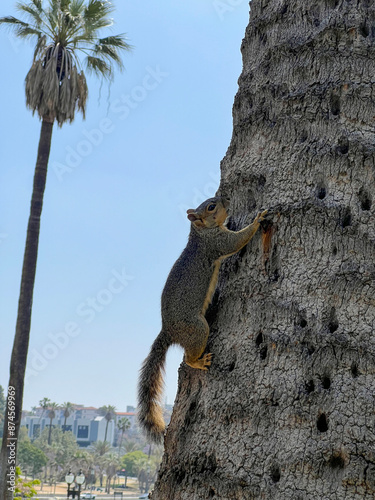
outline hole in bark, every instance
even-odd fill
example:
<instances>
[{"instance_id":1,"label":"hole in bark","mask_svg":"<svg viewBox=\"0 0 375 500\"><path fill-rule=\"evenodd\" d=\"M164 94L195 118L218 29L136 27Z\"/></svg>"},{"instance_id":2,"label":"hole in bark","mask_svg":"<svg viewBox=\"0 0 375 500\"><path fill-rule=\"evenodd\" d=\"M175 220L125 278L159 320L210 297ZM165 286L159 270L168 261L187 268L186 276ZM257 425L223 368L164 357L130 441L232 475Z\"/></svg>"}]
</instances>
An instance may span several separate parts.
<instances>
[{"instance_id":1,"label":"hole in bark","mask_svg":"<svg viewBox=\"0 0 375 500\"><path fill-rule=\"evenodd\" d=\"M310 357L315 351L315 349L313 345L306 342L301 342L301 346L306 353L307 350L307 353Z\"/></svg>"},{"instance_id":2,"label":"hole in bark","mask_svg":"<svg viewBox=\"0 0 375 500\"><path fill-rule=\"evenodd\" d=\"M325 198L326 196L326 188L323 186L318 186L316 192L316 194L317 198L321 200Z\"/></svg>"},{"instance_id":3,"label":"hole in bark","mask_svg":"<svg viewBox=\"0 0 375 500\"><path fill-rule=\"evenodd\" d=\"M328 429L328 424L326 416L323 412L319 417L317 421L317 429L322 433L327 431Z\"/></svg>"},{"instance_id":4,"label":"hole in bark","mask_svg":"<svg viewBox=\"0 0 375 500\"><path fill-rule=\"evenodd\" d=\"M247 249L247 245L245 245L240 251L238 255L239 255L239 259L242 260L242 259L245 254Z\"/></svg>"},{"instance_id":5,"label":"hole in bark","mask_svg":"<svg viewBox=\"0 0 375 500\"><path fill-rule=\"evenodd\" d=\"M305 130L303 130L300 137L300 142L303 143L307 140L308 136L307 131Z\"/></svg>"},{"instance_id":6,"label":"hole in bark","mask_svg":"<svg viewBox=\"0 0 375 500\"><path fill-rule=\"evenodd\" d=\"M283 3L285 4L281 7L280 14L282 15L286 14L286 13L288 10L288 5L287 3Z\"/></svg>"},{"instance_id":7,"label":"hole in bark","mask_svg":"<svg viewBox=\"0 0 375 500\"><path fill-rule=\"evenodd\" d=\"M353 363L351 367L351 371L353 378L357 378L359 376L359 372L358 367L356 363Z\"/></svg>"},{"instance_id":8,"label":"hole in bark","mask_svg":"<svg viewBox=\"0 0 375 500\"><path fill-rule=\"evenodd\" d=\"M340 452L335 452L331 457L328 462L331 467L335 469L339 468L341 469L345 467L345 461Z\"/></svg>"},{"instance_id":9,"label":"hole in bark","mask_svg":"<svg viewBox=\"0 0 375 500\"><path fill-rule=\"evenodd\" d=\"M348 153L349 149L349 142L347 137L341 137L338 142L337 151L342 154L345 155Z\"/></svg>"},{"instance_id":10,"label":"hole in bark","mask_svg":"<svg viewBox=\"0 0 375 500\"><path fill-rule=\"evenodd\" d=\"M305 389L308 394L311 394L315 389L315 385L313 380L311 380L305 383Z\"/></svg>"},{"instance_id":11,"label":"hole in bark","mask_svg":"<svg viewBox=\"0 0 375 500\"><path fill-rule=\"evenodd\" d=\"M230 216L226 225L228 229L232 231L236 231L237 229L237 225L235 220L233 216Z\"/></svg>"},{"instance_id":12,"label":"hole in bark","mask_svg":"<svg viewBox=\"0 0 375 500\"><path fill-rule=\"evenodd\" d=\"M259 187L263 187L265 185L266 181L266 177L262 175L260 175L258 179L258 185Z\"/></svg>"},{"instance_id":13,"label":"hole in bark","mask_svg":"<svg viewBox=\"0 0 375 500\"><path fill-rule=\"evenodd\" d=\"M362 36L366 38L369 34L369 29L366 23L362 23L359 27L359 32Z\"/></svg>"},{"instance_id":14,"label":"hole in bark","mask_svg":"<svg viewBox=\"0 0 375 500\"><path fill-rule=\"evenodd\" d=\"M186 474L185 470L179 469L174 472L175 479L176 477L176 482L180 484L181 483L182 483L185 478Z\"/></svg>"},{"instance_id":15,"label":"hole in bark","mask_svg":"<svg viewBox=\"0 0 375 500\"><path fill-rule=\"evenodd\" d=\"M228 372L232 372L235 368L236 364L236 361L234 360L228 365L227 370Z\"/></svg>"},{"instance_id":16,"label":"hole in bark","mask_svg":"<svg viewBox=\"0 0 375 500\"><path fill-rule=\"evenodd\" d=\"M277 282L280 276L279 271L277 268L270 277L270 281L273 282Z\"/></svg>"},{"instance_id":17,"label":"hole in bark","mask_svg":"<svg viewBox=\"0 0 375 500\"><path fill-rule=\"evenodd\" d=\"M335 257L337 255L338 251L337 247L335 246L334 245L332 249L332 253Z\"/></svg>"},{"instance_id":18,"label":"hole in bark","mask_svg":"<svg viewBox=\"0 0 375 500\"><path fill-rule=\"evenodd\" d=\"M211 488L209 492L209 497L211 497L211 498L215 496L215 491Z\"/></svg>"},{"instance_id":19,"label":"hole in bark","mask_svg":"<svg viewBox=\"0 0 375 500\"><path fill-rule=\"evenodd\" d=\"M299 324L301 328L305 328L307 325L307 321L303 318L302 318L299 323Z\"/></svg>"},{"instance_id":20,"label":"hole in bark","mask_svg":"<svg viewBox=\"0 0 375 500\"><path fill-rule=\"evenodd\" d=\"M331 385L331 381L329 377L328 376L324 376L326 377L323 377L322 382L322 387L327 390L328 389L329 389Z\"/></svg>"},{"instance_id":21,"label":"hole in bark","mask_svg":"<svg viewBox=\"0 0 375 500\"><path fill-rule=\"evenodd\" d=\"M271 478L274 483L276 483L280 481L281 474L280 469L279 467L275 466L271 471Z\"/></svg>"},{"instance_id":22,"label":"hole in bark","mask_svg":"<svg viewBox=\"0 0 375 500\"><path fill-rule=\"evenodd\" d=\"M343 214L341 224L343 228L350 226L352 222L352 217L351 212L349 207L346 207Z\"/></svg>"},{"instance_id":23,"label":"hole in bark","mask_svg":"<svg viewBox=\"0 0 375 500\"><path fill-rule=\"evenodd\" d=\"M340 113L340 99L338 95L334 94L332 94L331 97L331 111L334 116L338 116Z\"/></svg>"},{"instance_id":24,"label":"hole in bark","mask_svg":"<svg viewBox=\"0 0 375 500\"><path fill-rule=\"evenodd\" d=\"M337 321L333 321L329 323L329 329L330 333L334 333L338 328L338 326L339 326Z\"/></svg>"},{"instance_id":25,"label":"hole in bark","mask_svg":"<svg viewBox=\"0 0 375 500\"><path fill-rule=\"evenodd\" d=\"M261 331L257 336L255 341L257 346L259 347L263 342L263 335Z\"/></svg>"},{"instance_id":26,"label":"hole in bark","mask_svg":"<svg viewBox=\"0 0 375 500\"><path fill-rule=\"evenodd\" d=\"M362 210L366 211L370 210L370 209L372 205L372 201L371 197L364 189L362 187L358 194L361 205Z\"/></svg>"},{"instance_id":27,"label":"hole in bark","mask_svg":"<svg viewBox=\"0 0 375 500\"><path fill-rule=\"evenodd\" d=\"M260 357L262 360L266 359L267 355L267 350L268 352L267 346L265 346L260 349Z\"/></svg>"}]
</instances>

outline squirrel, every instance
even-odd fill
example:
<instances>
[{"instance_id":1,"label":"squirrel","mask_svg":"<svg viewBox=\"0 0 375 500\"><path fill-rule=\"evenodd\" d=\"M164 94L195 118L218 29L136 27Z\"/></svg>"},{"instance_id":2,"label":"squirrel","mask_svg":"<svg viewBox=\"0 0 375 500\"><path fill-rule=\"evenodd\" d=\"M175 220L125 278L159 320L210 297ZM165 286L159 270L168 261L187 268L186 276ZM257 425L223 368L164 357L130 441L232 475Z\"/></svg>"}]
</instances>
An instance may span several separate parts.
<instances>
[{"instance_id":1,"label":"squirrel","mask_svg":"<svg viewBox=\"0 0 375 500\"><path fill-rule=\"evenodd\" d=\"M204 354L209 334L209 326L205 318L205 313L210 303L217 284L220 265L223 260L239 251L249 242L256 232L267 211L259 212L252 224L239 231L231 231L224 225L228 217L227 210L230 199L223 197L215 197L207 200L195 209L187 209L187 216L191 223L191 229L187 245L171 270L162 293L161 302L162 328L141 368L138 389L138 421L151 441L161 442L165 429L161 404L164 366L167 350L173 344L178 344L185 349L184 361L190 367L206 371L211 364L212 353Z\"/></svg>"}]
</instances>

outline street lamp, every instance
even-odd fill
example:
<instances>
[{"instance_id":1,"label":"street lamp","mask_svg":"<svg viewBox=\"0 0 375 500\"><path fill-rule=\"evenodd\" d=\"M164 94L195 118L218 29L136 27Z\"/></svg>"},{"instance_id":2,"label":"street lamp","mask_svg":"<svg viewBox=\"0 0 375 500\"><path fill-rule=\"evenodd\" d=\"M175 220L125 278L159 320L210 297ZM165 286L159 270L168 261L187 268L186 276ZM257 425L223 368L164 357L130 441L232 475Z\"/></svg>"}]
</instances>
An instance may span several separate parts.
<instances>
[{"instance_id":1,"label":"street lamp","mask_svg":"<svg viewBox=\"0 0 375 500\"><path fill-rule=\"evenodd\" d=\"M82 472L82 470L80 470L78 475L76 477L76 481L78 485L78 500L80 500L81 486L84 484L85 480L85 476Z\"/></svg>"},{"instance_id":2,"label":"street lamp","mask_svg":"<svg viewBox=\"0 0 375 500\"><path fill-rule=\"evenodd\" d=\"M66 474L65 479L65 480L68 485L67 498L69 498L71 493L70 489L70 485L74 482L74 474L69 470L68 474Z\"/></svg>"},{"instance_id":3,"label":"street lamp","mask_svg":"<svg viewBox=\"0 0 375 500\"><path fill-rule=\"evenodd\" d=\"M68 485L67 498L71 497L70 496L74 499L77 493L78 500L80 500L81 487L82 485L85 481L85 476L82 472L82 470L81 469L75 478L75 476L70 470L66 476L65 475L65 480ZM75 485L71 491L70 486L74 483L74 479L78 486L78 491L76 491L75 487Z\"/></svg>"}]
</instances>

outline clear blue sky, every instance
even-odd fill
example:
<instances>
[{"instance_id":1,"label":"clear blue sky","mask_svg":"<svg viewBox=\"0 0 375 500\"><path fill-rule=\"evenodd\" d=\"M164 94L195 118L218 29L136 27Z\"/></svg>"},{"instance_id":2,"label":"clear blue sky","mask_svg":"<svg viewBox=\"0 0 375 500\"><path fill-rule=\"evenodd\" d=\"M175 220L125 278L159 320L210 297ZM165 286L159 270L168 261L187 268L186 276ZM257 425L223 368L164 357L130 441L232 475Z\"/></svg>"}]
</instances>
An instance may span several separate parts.
<instances>
[{"instance_id":1,"label":"clear blue sky","mask_svg":"<svg viewBox=\"0 0 375 500\"><path fill-rule=\"evenodd\" d=\"M160 328L160 296L168 272L186 244L189 228L185 212L213 194L218 187L220 175L219 164L229 145L232 132L232 106L242 65L240 47L248 21L249 7L247 0L142 1L117 0L113 33L126 33L134 50L125 56L125 72L117 73L109 95L104 85L99 103L99 83L89 78L89 97L86 122L80 118L54 131L42 220L24 405L28 410L46 396L58 403L66 401L93 406L112 404L122 411L129 405L135 405L138 370ZM1 117L0 246L1 286L0 384L6 387L15 326L21 269L40 123L25 107L24 79L32 61L32 44L20 42L2 29L0 33L2 77L0 81ZM182 358L182 350L173 347L167 358L166 396L168 403L173 403L177 385L177 371ZM14 0L2 0L0 15L17 15Z\"/></svg>"}]
</instances>

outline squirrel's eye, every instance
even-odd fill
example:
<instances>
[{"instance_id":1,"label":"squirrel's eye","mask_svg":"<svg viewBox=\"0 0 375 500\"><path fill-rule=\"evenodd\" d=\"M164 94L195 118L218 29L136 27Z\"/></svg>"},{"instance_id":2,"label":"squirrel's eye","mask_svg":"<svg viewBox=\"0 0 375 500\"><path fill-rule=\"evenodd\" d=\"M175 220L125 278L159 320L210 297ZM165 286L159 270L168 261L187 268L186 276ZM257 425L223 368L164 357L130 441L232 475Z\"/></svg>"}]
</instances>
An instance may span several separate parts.
<instances>
[{"instance_id":1,"label":"squirrel's eye","mask_svg":"<svg viewBox=\"0 0 375 500\"><path fill-rule=\"evenodd\" d=\"M212 211L216 208L216 204L213 204L209 205L208 209L206 210L211 211Z\"/></svg>"}]
</instances>

